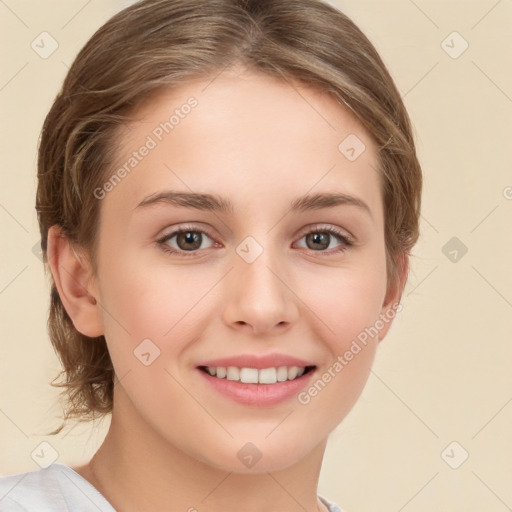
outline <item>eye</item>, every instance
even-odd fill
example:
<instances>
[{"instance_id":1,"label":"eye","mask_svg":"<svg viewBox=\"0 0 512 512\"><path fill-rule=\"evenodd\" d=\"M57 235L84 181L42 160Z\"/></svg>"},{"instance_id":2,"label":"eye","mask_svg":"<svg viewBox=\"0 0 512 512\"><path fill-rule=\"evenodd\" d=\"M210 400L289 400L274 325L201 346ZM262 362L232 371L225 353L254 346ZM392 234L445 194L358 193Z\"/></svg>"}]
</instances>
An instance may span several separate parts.
<instances>
[{"instance_id":1,"label":"eye","mask_svg":"<svg viewBox=\"0 0 512 512\"><path fill-rule=\"evenodd\" d=\"M328 253L340 253L345 251L349 247L353 245L353 242L348 234L331 226L326 227L318 227L302 236L301 241L304 237L306 241L306 248L313 250L315 252L324 252L328 248L332 241L333 237L339 241L339 245Z\"/></svg>"},{"instance_id":2,"label":"eye","mask_svg":"<svg viewBox=\"0 0 512 512\"><path fill-rule=\"evenodd\" d=\"M182 226L156 241L164 252L173 254L185 257L196 256L200 250L213 247L216 243L206 231L193 226ZM351 237L344 232L331 226L318 227L305 233L299 240L306 239L306 248L314 252L318 252L330 254L337 254L346 251L353 243ZM333 238L338 240L338 245L329 251L327 251L333 240ZM205 247L203 243L208 240L214 242Z\"/></svg>"},{"instance_id":3,"label":"eye","mask_svg":"<svg viewBox=\"0 0 512 512\"><path fill-rule=\"evenodd\" d=\"M212 238L203 230L192 227L185 226L173 231L157 241L164 252L175 254L186 257L196 255L198 250L208 248L203 246L204 238L212 240ZM171 244L172 239L176 240Z\"/></svg>"}]
</instances>

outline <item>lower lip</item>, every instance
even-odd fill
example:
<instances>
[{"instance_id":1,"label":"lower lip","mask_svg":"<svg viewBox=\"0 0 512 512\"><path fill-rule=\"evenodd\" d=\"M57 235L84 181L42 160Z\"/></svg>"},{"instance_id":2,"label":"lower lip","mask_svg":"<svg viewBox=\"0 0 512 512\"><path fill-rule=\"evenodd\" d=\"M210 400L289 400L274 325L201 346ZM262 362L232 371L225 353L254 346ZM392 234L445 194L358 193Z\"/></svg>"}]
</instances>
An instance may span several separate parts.
<instances>
[{"instance_id":1,"label":"lower lip","mask_svg":"<svg viewBox=\"0 0 512 512\"><path fill-rule=\"evenodd\" d=\"M278 382L274 384L266 384L244 383L237 381L228 380L227 378L218 378L198 369L198 371L214 389L233 400L241 404L264 407L278 404L298 394L309 382L316 370L311 370L302 376L290 381Z\"/></svg>"}]
</instances>

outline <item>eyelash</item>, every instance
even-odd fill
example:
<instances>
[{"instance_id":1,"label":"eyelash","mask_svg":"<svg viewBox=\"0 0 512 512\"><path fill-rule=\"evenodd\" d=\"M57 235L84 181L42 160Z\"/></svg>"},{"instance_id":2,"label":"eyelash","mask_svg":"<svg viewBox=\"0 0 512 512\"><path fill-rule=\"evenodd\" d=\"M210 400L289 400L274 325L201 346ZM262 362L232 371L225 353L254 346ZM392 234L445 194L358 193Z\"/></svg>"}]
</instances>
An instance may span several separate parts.
<instances>
[{"instance_id":1,"label":"eyelash","mask_svg":"<svg viewBox=\"0 0 512 512\"><path fill-rule=\"evenodd\" d=\"M191 257L196 256L200 250L188 251L178 250L169 248L166 242L173 238L181 233L191 232L205 234L213 241L213 237L207 231L191 226L185 226L171 232L158 240L156 241L164 252L185 257ZM338 238L341 243L341 246L329 252L324 250L322 251L316 251L308 249L310 252L317 253L323 253L329 255L343 253L355 243L345 234L336 228L328 226L329 227L318 227L304 233L300 238L301 239L310 234L321 233L328 233Z\"/></svg>"}]
</instances>

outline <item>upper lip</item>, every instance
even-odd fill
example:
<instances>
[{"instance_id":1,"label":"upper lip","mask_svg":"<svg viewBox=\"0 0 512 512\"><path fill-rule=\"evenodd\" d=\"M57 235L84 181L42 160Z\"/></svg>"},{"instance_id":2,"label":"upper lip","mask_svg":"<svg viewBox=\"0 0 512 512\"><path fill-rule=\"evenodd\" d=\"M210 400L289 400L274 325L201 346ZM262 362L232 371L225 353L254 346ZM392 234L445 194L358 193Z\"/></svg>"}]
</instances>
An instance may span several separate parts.
<instances>
[{"instance_id":1,"label":"upper lip","mask_svg":"<svg viewBox=\"0 0 512 512\"><path fill-rule=\"evenodd\" d=\"M226 357L207 361L198 366L221 367L227 367L231 366L240 368L245 367L250 368L261 369L273 367L288 366L288 367L295 366L300 367L315 366L314 363L288 355L276 353L276 354L257 355L251 354L244 354L236 356Z\"/></svg>"}]
</instances>

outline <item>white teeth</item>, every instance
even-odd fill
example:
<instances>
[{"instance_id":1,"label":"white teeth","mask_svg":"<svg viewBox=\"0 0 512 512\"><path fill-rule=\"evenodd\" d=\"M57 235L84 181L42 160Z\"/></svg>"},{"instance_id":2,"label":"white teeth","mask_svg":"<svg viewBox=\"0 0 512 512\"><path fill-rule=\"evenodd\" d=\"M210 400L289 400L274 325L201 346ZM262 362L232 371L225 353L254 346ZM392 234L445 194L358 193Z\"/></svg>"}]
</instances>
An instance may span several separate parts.
<instances>
[{"instance_id":1,"label":"white teeth","mask_svg":"<svg viewBox=\"0 0 512 512\"><path fill-rule=\"evenodd\" d=\"M259 369L246 367L242 368L231 366L229 367L206 367L206 371L212 376L219 378L227 378L227 380L238 381L246 383L274 384L277 382L283 382L287 380L293 380L301 376L305 373L305 368L294 366L288 367L284 366Z\"/></svg>"},{"instance_id":2,"label":"white teeth","mask_svg":"<svg viewBox=\"0 0 512 512\"><path fill-rule=\"evenodd\" d=\"M258 369L250 368L241 368L240 371L240 381L244 383L258 383Z\"/></svg>"},{"instance_id":3,"label":"white teeth","mask_svg":"<svg viewBox=\"0 0 512 512\"><path fill-rule=\"evenodd\" d=\"M236 367L227 367L227 379L229 380L238 381L240 378L240 372L238 368Z\"/></svg>"},{"instance_id":4,"label":"white teeth","mask_svg":"<svg viewBox=\"0 0 512 512\"><path fill-rule=\"evenodd\" d=\"M263 369L259 370L259 383L264 384L273 384L277 382L276 369L274 368L265 368L267 369Z\"/></svg>"},{"instance_id":5,"label":"white teeth","mask_svg":"<svg viewBox=\"0 0 512 512\"><path fill-rule=\"evenodd\" d=\"M288 378L288 370L286 366L282 366L277 369L277 381L282 382L287 380Z\"/></svg>"},{"instance_id":6,"label":"white teeth","mask_svg":"<svg viewBox=\"0 0 512 512\"><path fill-rule=\"evenodd\" d=\"M295 367L290 367L288 370L288 380L292 380L296 378L298 373L299 368L294 366Z\"/></svg>"}]
</instances>

